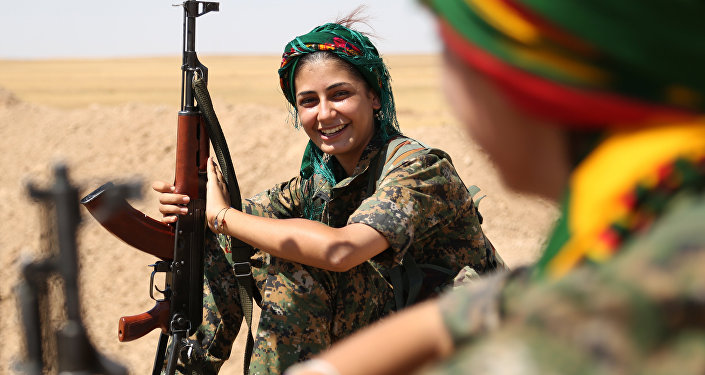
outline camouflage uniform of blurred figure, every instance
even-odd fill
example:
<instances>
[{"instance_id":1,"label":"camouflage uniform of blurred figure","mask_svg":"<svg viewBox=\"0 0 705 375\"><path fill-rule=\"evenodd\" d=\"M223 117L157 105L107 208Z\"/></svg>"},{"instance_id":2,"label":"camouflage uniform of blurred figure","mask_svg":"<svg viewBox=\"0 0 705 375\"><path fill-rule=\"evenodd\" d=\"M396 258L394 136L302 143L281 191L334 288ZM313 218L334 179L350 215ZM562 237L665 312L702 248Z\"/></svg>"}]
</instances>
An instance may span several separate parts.
<instances>
[{"instance_id":1,"label":"camouflage uniform of blurred figure","mask_svg":"<svg viewBox=\"0 0 705 375\"><path fill-rule=\"evenodd\" d=\"M652 228L649 233L632 240L613 261L597 267L585 266L556 281L535 281L528 270L495 276L458 289L442 298L441 303L444 319L458 349L451 358L438 367L423 374L604 374L703 374L705 369L705 274L701 269L705 263L705 194L685 194L674 199L671 209Z\"/></svg>"},{"instance_id":2,"label":"camouflage uniform of blurred figure","mask_svg":"<svg viewBox=\"0 0 705 375\"><path fill-rule=\"evenodd\" d=\"M481 274L506 267L482 232L478 214L469 191L457 174L447 154L440 150L426 148L415 141L401 136L383 145L377 137L368 145L352 177L344 178L333 188L322 179L313 180L322 187L316 195L317 204L321 206L320 221L330 226L340 227L350 223L364 223L383 233L390 243L390 248L368 261L346 272L332 272L273 257L258 251L252 258L254 280L262 296L262 310L250 370L252 374L278 374L293 363L306 359L328 347L333 343L393 311L396 307L389 274L391 269L400 264L407 254L411 254L426 278L418 299L428 298L452 283L454 277L465 264ZM195 336L207 351L209 371L215 372L229 356L232 344L240 326L242 314L237 298L237 285L231 268L215 241L210 241L206 269L206 298L205 321ZM301 217L301 178L297 177L243 202L243 210L252 214L277 218ZM433 265L432 271L424 267L429 264ZM433 271L442 268L448 272Z\"/></svg>"}]
</instances>

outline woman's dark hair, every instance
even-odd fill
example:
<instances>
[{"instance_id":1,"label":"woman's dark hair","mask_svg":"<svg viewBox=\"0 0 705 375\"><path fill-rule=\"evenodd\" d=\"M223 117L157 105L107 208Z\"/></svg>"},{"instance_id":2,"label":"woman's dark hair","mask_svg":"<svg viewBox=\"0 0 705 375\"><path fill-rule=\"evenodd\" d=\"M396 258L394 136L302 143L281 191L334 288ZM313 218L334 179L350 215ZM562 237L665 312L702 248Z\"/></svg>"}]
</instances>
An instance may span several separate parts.
<instances>
[{"instance_id":1,"label":"woman's dark hair","mask_svg":"<svg viewBox=\"0 0 705 375\"><path fill-rule=\"evenodd\" d=\"M341 18L337 18L334 23L338 24L350 29L358 29L354 26L358 24L363 24L372 29L371 25L367 21L368 17L363 15L367 8L367 5L360 5L352 11L347 15ZM357 31L369 38L375 36L374 34L367 32Z\"/></svg>"}]
</instances>

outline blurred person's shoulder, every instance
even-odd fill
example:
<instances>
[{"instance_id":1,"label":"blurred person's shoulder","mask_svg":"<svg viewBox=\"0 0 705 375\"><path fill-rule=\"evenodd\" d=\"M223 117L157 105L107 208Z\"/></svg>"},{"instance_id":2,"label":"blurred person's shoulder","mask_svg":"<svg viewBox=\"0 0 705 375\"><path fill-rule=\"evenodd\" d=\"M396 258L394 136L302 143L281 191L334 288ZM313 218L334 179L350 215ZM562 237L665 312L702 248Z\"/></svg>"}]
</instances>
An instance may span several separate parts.
<instances>
[{"instance_id":1,"label":"blurred person's shoulder","mask_svg":"<svg viewBox=\"0 0 705 375\"><path fill-rule=\"evenodd\" d=\"M705 373L705 273L701 271L705 260L705 195L683 194L672 199L664 213L644 231L625 243L613 259L602 264L587 264L576 269L558 281L532 279L530 272L523 272L496 283L480 282L445 296L441 303L441 310L458 349L455 355L432 370L430 374L517 373L572 373L584 370L588 373L640 373L657 369L659 373Z\"/></svg>"}]
</instances>

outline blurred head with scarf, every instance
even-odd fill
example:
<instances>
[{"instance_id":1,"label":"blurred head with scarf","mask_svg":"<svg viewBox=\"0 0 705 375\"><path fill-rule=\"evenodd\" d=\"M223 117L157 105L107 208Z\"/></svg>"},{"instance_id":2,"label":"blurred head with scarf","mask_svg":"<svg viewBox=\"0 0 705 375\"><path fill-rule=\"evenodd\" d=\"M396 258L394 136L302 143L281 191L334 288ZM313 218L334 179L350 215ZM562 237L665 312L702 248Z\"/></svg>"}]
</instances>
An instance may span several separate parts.
<instances>
[{"instance_id":1,"label":"blurred head with scarf","mask_svg":"<svg viewBox=\"0 0 705 375\"><path fill-rule=\"evenodd\" d=\"M426 0L438 20L438 29L445 48L445 91L452 106L475 139L494 159L505 181L514 189L563 200L562 217L538 266L538 273L558 277L582 262L599 262L609 258L629 237L647 227L668 209L663 202L686 190L701 195L705 179L705 73L705 29L702 22L705 2L683 1L590 0Z\"/></svg>"}]
</instances>

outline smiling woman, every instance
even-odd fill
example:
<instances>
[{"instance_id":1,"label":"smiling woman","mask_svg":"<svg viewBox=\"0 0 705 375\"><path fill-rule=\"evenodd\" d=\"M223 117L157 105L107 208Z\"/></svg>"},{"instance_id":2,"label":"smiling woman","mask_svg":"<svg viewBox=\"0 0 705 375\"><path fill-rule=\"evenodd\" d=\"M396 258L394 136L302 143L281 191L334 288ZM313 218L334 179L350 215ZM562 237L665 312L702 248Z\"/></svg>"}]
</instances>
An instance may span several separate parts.
<instances>
[{"instance_id":1,"label":"smiling woman","mask_svg":"<svg viewBox=\"0 0 705 375\"><path fill-rule=\"evenodd\" d=\"M302 60L296 73L296 105L301 125L313 143L324 153L335 156L348 175L352 175L353 171L364 149L374 134L374 111L381 109L379 97L363 80L349 70L345 69L346 63L328 54L322 52L320 56L330 56L325 58ZM310 53L308 56L317 56Z\"/></svg>"},{"instance_id":2,"label":"smiling woman","mask_svg":"<svg viewBox=\"0 0 705 375\"><path fill-rule=\"evenodd\" d=\"M473 198L444 151L426 146L401 134L397 121L389 74L375 46L362 34L350 28L353 16L343 22L323 24L286 45L279 74L283 93L291 105L294 121L310 138L297 176L242 202L243 212L232 209L216 162L209 163L206 216L212 232L206 268L206 318L194 338L204 350L205 362L197 365L215 374L228 355L242 318L237 299L236 282L226 255L230 251L228 237L235 237L258 249L252 256L252 275L262 297L262 310L249 372L278 374L295 363L311 357L342 338L396 310L434 295L453 282L454 277L467 265L478 275L506 267L484 234ZM174 193L171 184L156 182L153 187L161 193L160 203L165 222L174 222L177 215L187 213L181 205L189 198Z\"/></svg>"}]
</instances>

